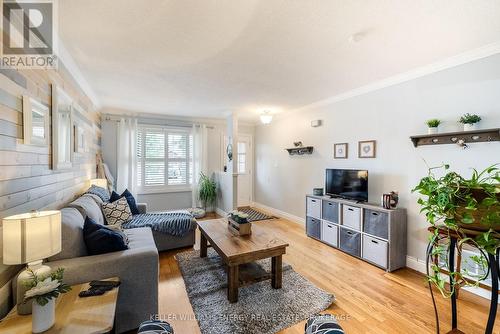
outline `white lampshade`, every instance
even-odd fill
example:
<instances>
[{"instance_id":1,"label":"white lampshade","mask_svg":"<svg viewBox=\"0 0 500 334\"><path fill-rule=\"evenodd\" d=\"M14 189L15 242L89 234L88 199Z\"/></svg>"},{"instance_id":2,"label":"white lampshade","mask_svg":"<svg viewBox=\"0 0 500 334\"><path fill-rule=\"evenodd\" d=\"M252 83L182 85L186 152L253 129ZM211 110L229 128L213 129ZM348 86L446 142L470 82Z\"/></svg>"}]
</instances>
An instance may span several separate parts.
<instances>
[{"instance_id":1,"label":"white lampshade","mask_svg":"<svg viewBox=\"0 0 500 334\"><path fill-rule=\"evenodd\" d=\"M99 187L107 189L107 179L92 179L88 182L90 182L90 186L94 185Z\"/></svg>"},{"instance_id":2,"label":"white lampshade","mask_svg":"<svg viewBox=\"0 0 500 334\"><path fill-rule=\"evenodd\" d=\"M38 212L17 215L3 218L3 263L7 265L18 264L23 264L45 259L60 252L61 250L61 211L42 211Z\"/></svg>"},{"instance_id":3,"label":"white lampshade","mask_svg":"<svg viewBox=\"0 0 500 334\"><path fill-rule=\"evenodd\" d=\"M273 116L268 112L270 111L265 111L260 115L260 119L263 124L270 124L272 120Z\"/></svg>"}]
</instances>

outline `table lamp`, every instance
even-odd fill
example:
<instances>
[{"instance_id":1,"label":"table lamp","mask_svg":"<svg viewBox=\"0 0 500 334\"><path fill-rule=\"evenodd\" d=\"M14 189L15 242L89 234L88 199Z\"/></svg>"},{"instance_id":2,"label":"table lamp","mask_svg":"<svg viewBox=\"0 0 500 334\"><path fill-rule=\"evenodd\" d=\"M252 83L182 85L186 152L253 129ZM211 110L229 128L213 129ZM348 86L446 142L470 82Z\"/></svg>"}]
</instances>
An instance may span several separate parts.
<instances>
[{"instance_id":1,"label":"table lamp","mask_svg":"<svg viewBox=\"0 0 500 334\"><path fill-rule=\"evenodd\" d=\"M42 264L43 260L61 251L61 211L41 211L11 216L3 219L3 263L7 265L27 264L27 269L33 270L37 275L44 276L50 274L51 270L48 266ZM24 282L30 279L29 271L25 270L18 275L17 282L17 308L18 314L31 314L31 303L23 303L24 296L26 289Z\"/></svg>"},{"instance_id":2,"label":"table lamp","mask_svg":"<svg viewBox=\"0 0 500 334\"><path fill-rule=\"evenodd\" d=\"M88 182L90 183L89 187L90 186L94 185L102 188L107 189L108 184L107 183L107 179L92 179Z\"/></svg>"}]
</instances>

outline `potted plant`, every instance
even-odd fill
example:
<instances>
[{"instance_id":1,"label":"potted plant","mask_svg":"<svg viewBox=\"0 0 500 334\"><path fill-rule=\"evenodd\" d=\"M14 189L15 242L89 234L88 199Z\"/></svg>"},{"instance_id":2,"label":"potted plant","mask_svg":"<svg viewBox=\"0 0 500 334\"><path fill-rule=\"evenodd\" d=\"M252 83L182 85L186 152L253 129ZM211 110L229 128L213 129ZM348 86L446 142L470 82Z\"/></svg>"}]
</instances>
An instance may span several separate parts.
<instances>
[{"instance_id":1,"label":"potted plant","mask_svg":"<svg viewBox=\"0 0 500 334\"><path fill-rule=\"evenodd\" d=\"M429 119L431 120L427 120L426 123L428 127L428 134L434 134L438 133L438 126L440 125L441 121L438 119Z\"/></svg>"},{"instance_id":2,"label":"potted plant","mask_svg":"<svg viewBox=\"0 0 500 334\"><path fill-rule=\"evenodd\" d=\"M429 242L435 247L429 247L428 260L435 257L445 260L432 264L427 278L431 284L435 285L445 298L451 296L458 285L478 285L480 281L485 279L488 273L486 256L488 253L494 255L500 246L500 175L498 165L493 165L478 173L474 168L471 178L465 178L455 172L449 171L449 165L429 168L429 172L412 191L417 192L425 197L417 199L430 225L435 228ZM451 232L458 237L457 241L459 245L466 242L472 245L479 250L479 256L472 256L472 261L479 267L478 275L467 271L459 272L451 271L446 260L449 249ZM448 232L448 237L444 239L440 237L439 228ZM447 172L442 176L436 176L434 172L440 169ZM466 231L474 230L476 235L473 239ZM445 284L449 279L451 283L447 291ZM443 271L448 273L448 279L442 276ZM472 284L465 276L471 278L476 281Z\"/></svg>"},{"instance_id":3,"label":"potted plant","mask_svg":"<svg viewBox=\"0 0 500 334\"><path fill-rule=\"evenodd\" d=\"M38 276L36 273L29 269L30 279L26 281L26 286L27 290L24 297L24 302L32 301L32 333L40 333L46 331L54 325L55 321L55 300L60 294L68 292L71 288L67 285L63 283L63 277L64 269L59 268L47 276Z\"/></svg>"},{"instance_id":4,"label":"potted plant","mask_svg":"<svg viewBox=\"0 0 500 334\"><path fill-rule=\"evenodd\" d=\"M207 207L215 204L216 199L217 195L217 189L216 182L212 179L207 176L201 171L199 182L199 197L203 204L206 212Z\"/></svg>"},{"instance_id":5,"label":"potted plant","mask_svg":"<svg viewBox=\"0 0 500 334\"><path fill-rule=\"evenodd\" d=\"M459 120L459 122L463 124L464 128L464 131L472 131L477 129L477 123L481 122L481 117L477 115L473 114L465 113Z\"/></svg>"}]
</instances>

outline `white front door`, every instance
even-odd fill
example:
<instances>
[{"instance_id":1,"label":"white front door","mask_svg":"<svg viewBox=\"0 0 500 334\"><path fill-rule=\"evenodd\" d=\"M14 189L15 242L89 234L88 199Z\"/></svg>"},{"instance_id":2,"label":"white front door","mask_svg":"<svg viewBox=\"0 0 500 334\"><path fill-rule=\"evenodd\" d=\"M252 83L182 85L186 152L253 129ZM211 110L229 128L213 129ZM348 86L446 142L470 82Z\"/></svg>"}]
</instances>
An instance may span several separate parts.
<instances>
[{"instance_id":1,"label":"white front door","mask_svg":"<svg viewBox=\"0 0 500 334\"><path fill-rule=\"evenodd\" d=\"M238 184L237 188L238 194L238 207L245 206L249 206L252 200L253 171L252 137L249 135L239 135L237 145L237 160Z\"/></svg>"}]
</instances>

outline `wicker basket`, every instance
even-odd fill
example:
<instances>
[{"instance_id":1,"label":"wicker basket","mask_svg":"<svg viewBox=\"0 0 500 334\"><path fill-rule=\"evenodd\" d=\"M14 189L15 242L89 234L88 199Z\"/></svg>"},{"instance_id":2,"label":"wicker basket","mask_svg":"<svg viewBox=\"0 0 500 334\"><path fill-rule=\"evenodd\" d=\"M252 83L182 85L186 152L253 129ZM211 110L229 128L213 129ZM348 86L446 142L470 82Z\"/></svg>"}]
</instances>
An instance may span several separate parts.
<instances>
[{"instance_id":1,"label":"wicker basket","mask_svg":"<svg viewBox=\"0 0 500 334\"><path fill-rule=\"evenodd\" d=\"M455 216L457 223L461 228L479 231L485 232L492 228L495 231L500 232L500 221L489 225L486 225L481 222L482 217L486 215L489 212L500 212L500 206L496 205L488 208L480 208L474 211L469 211L462 207L457 209ZM481 203L488 196L484 191L480 190L472 190L472 194L478 203ZM473 224L466 224L461 222L463 216L467 212L471 214L474 220ZM500 199L500 194L496 197Z\"/></svg>"}]
</instances>

